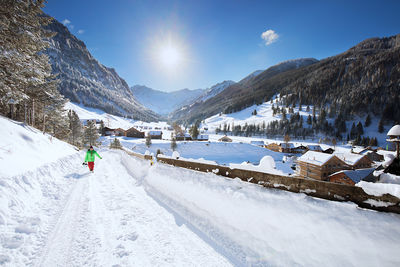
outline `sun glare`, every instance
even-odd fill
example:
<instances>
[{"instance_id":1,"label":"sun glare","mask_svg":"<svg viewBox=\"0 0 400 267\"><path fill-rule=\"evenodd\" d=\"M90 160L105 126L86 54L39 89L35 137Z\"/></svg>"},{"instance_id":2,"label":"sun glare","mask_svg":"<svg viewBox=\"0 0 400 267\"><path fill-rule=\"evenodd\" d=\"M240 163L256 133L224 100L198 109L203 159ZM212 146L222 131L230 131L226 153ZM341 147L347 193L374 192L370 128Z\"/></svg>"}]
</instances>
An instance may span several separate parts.
<instances>
[{"instance_id":1,"label":"sun glare","mask_svg":"<svg viewBox=\"0 0 400 267\"><path fill-rule=\"evenodd\" d=\"M171 44L162 47L160 47L159 56L160 63L166 67L171 68L175 68L181 62L182 58L182 57L181 53L177 47Z\"/></svg>"}]
</instances>

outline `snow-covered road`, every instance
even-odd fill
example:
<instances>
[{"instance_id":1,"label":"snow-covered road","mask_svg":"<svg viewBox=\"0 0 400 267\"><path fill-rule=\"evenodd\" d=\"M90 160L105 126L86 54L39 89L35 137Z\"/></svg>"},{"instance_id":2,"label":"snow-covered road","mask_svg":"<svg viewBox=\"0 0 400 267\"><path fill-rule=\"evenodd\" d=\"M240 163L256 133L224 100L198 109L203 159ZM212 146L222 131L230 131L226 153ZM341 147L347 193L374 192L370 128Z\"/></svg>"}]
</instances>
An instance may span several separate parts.
<instances>
[{"instance_id":1,"label":"snow-covered road","mask_svg":"<svg viewBox=\"0 0 400 267\"><path fill-rule=\"evenodd\" d=\"M77 179L74 183L64 206L60 208L58 218L41 252L37 254L36 266L192 266L225 266L231 264L208 244L184 225L177 224L173 216L146 193L143 187L138 186L139 177L132 177L121 163L121 153L111 152L106 152L101 155L106 159L96 162L95 174L88 174L87 168L71 168L70 178Z\"/></svg>"}]
</instances>

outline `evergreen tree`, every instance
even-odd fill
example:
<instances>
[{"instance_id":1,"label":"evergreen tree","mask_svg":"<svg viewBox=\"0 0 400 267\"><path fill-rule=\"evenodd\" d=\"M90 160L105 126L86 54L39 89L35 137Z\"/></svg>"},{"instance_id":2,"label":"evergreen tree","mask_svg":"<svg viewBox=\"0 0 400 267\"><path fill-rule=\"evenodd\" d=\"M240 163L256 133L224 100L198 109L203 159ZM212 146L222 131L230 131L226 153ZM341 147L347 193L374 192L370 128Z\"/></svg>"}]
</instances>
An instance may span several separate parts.
<instances>
[{"instance_id":1,"label":"evergreen tree","mask_svg":"<svg viewBox=\"0 0 400 267\"><path fill-rule=\"evenodd\" d=\"M105 135L105 129L103 128L105 128L103 120L100 121L99 133L103 136Z\"/></svg>"},{"instance_id":2,"label":"evergreen tree","mask_svg":"<svg viewBox=\"0 0 400 267\"><path fill-rule=\"evenodd\" d=\"M308 115L307 122L307 124L311 125L312 124L312 120L311 115Z\"/></svg>"},{"instance_id":3,"label":"evergreen tree","mask_svg":"<svg viewBox=\"0 0 400 267\"><path fill-rule=\"evenodd\" d=\"M54 35L43 27L50 23L53 18L43 15L42 9L46 0L38 0L34 1L26 0L17 1L11 0L3 0L0 6L1 21L0 22L0 61L1 65L0 72L0 113L4 115L7 113L8 105L8 101L12 99L22 108L18 109L15 119L25 121L35 127L42 128L46 132L49 127L57 137L68 138L68 125L66 117L63 113L63 109L65 101L57 89L58 82L53 74L48 57L42 51L48 47L49 43L46 39L50 38Z\"/></svg>"},{"instance_id":4,"label":"evergreen tree","mask_svg":"<svg viewBox=\"0 0 400 267\"><path fill-rule=\"evenodd\" d=\"M170 146L173 151L175 151L177 147L176 139L174 138L172 138Z\"/></svg>"},{"instance_id":5,"label":"evergreen tree","mask_svg":"<svg viewBox=\"0 0 400 267\"><path fill-rule=\"evenodd\" d=\"M82 133L82 124L76 112L72 110L69 110L68 113L69 124L70 136L69 142L74 145L78 145L81 143Z\"/></svg>"},{"instance_id":6,"label":"evergreen tree","mask_svg":"<svg viewBox=\"0 0 400 267\"><path fill-rule=\"evenodd\" d=\"M371 119L369 113L366 118L365 123L364 125L366 126L364 127L368 127L371 123Z\"/></svg>"},{"instance_id":7,"label":"evergreen tree","mask_svg":"<svg viewBox=\"0 0 400 267\"><path fill-rule=\"evenodd\" d=\"M364 131L363 133L363 127L361 122L358 122L357 127L357 134L359 135L363 135Z\"/></svg>"},{"instance_id":8,"label":"evergreen tree","mask_svg":"<svg viewBox=\"0 0 400 267\"><path fill-rule=\"evenodd\" d=\"M152 143L150 134L147 134L145 141L146 146L149 147L150 147Z\"/></svg>"},{"instance_id":9,"label":"evergreen tree","mask_svg":"<svg viewBox=\"0 0 400 267\"><path fill-rule=\"evenodd\" d=\"M83 141L84 145L88 145L90 146L92 145L96 145L99 137L99 135L94 121L90 120L87 125L84 131Z\"/></svg>"},{"instance_id":10,"label":"evergreen tree","mask_svg":"<svg viewBox=\"0 0 400 267\"><path fill-rule=\"evenodd\" d=\"M111 142L109 148L112 149L122 149L122 146L119 140L120 139L114 138L113 142Z\"/></svg>"},{"instance_id":11,"label":"evergreen tree","mask_svg":"<svg viewBox=\"0 0 400 267\"><path fill-rule=\"evenodd\" d=\"M378 132L381 133L385 132L384 131L384 127L383 120L382 118L379 122L378 128Z\"/></svg>"},{"instance_id":12,"label":"evergreen tree","mask_svg":"<svg viewBox=\"0 0 400 267\"><path fill-rule=\"evenodd\" d=\"M197 123L196 123L194 124L193 124L191 128L190 127L189 132L193 139L197 139L197 138L199 134L199 132ZM226 129L226 131L229 131L229 124Z\"/></svg>"}]
</instances>

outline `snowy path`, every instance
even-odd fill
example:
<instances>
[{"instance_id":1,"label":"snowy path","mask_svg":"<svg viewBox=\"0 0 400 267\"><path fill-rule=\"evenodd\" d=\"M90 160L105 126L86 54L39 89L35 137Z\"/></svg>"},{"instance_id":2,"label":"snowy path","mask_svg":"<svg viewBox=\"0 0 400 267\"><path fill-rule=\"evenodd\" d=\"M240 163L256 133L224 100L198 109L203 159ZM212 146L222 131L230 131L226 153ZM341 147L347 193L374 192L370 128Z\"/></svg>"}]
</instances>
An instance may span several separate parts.
<instances>
[{"instance_id":1,"label":"snowy path","mask_svg":"<svg viewBox=\"0 0 400 267\"><path fill-rule=\"evenodd\" d=\"M184 225L178 225L171 214L153 200L129 173L121 163L121 153L105 152L102 156L106 159L96 163L95 174L87 174L87 169L81 169L79 173L70 173L76 179L65 205L60 211L58 219L39 257L36 262L36 266L159 266L165 265L176 266L193 265L222 266L231 265L224 257L219 254L208 244Z\"/></svg>"}]
</instances>

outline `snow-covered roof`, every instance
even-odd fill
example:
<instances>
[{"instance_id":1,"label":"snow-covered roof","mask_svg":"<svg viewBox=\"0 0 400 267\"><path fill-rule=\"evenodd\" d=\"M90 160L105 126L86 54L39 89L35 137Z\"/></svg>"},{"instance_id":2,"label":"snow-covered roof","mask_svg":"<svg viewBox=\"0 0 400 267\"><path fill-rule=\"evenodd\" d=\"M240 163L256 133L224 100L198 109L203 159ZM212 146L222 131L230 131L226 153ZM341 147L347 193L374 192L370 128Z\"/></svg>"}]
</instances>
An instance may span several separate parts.
<instances>
[{"instance_id":1,"label":"snow-covered roof","mask_svg":"<svg viewBox=\"0 0 400 267\"><path fill-rule=\"evenodd\" d=\"M307 145L307 148L310 150L318 151L322 151L322 149L320 145Z\"/></svg>"},{"instance_id":2,"label":"snow-covered roof","mask_svg":"<svg viewBox=\"0 0 400 267\"><path fill-rule=\"evenodd\" d=\"M364 157L366 156L364 155L362 155L350 153L334 153L332 154L336 156L347 164L350 165L355 165L358 161Z\"/></svg>"},{"instance_id":3,"label":"snow-covered roof","mask_svg":"<svg viewBox=\"0 0 400 267\"><path fill-rule=\"evenodd\" d=\"M299 156L298 161L300 161L316 165L321 166L323 165L333 157L334 155L320 152L312 151L308 151L300 157Z\"/></svg>"},{"instance_id":4,"label":"snow-covered roof","mask_svg":"<svg viewBox=\"0 0 400 267\"><path fill-rule=\"evenodd\" d=\"M389 136L400 136L400 125L396 125L392 127L387 134Z\"/></svg>"},{"instance_id":5,"label":"snow-covered roof","mask_svg":"<svg viewBox=\"0 0 400 267\"><path fill-rule=\"evenodd\" d=\"M372 173L375 169L373 168L369 168L365 169L349 170L343 170L335 173L330 176L332 176L339 173L343 173L356 183L360 182L363 179Z\"/></svg>"},{"instance_id":6,"label":"snow-covered roof","mask_svg":"<svg viewBox=\"0 0 400 267\"><path fill-rule=\"evenodd\" d=\"M185 134L179 133L175 135L177 136L175 137L187 137L187 138L192 136L188 133L183 133Z\"/></svg>"},{"instance_id":7,"label":"snow-covered roof","mask_svg":"<svg viewBox=\"0 0 400 267\"><path fill-rule=\"evenodd\" d=\"M209 135L201 134L197 136L197 139L209 139Z\"/></svg>"}]
</instances>

